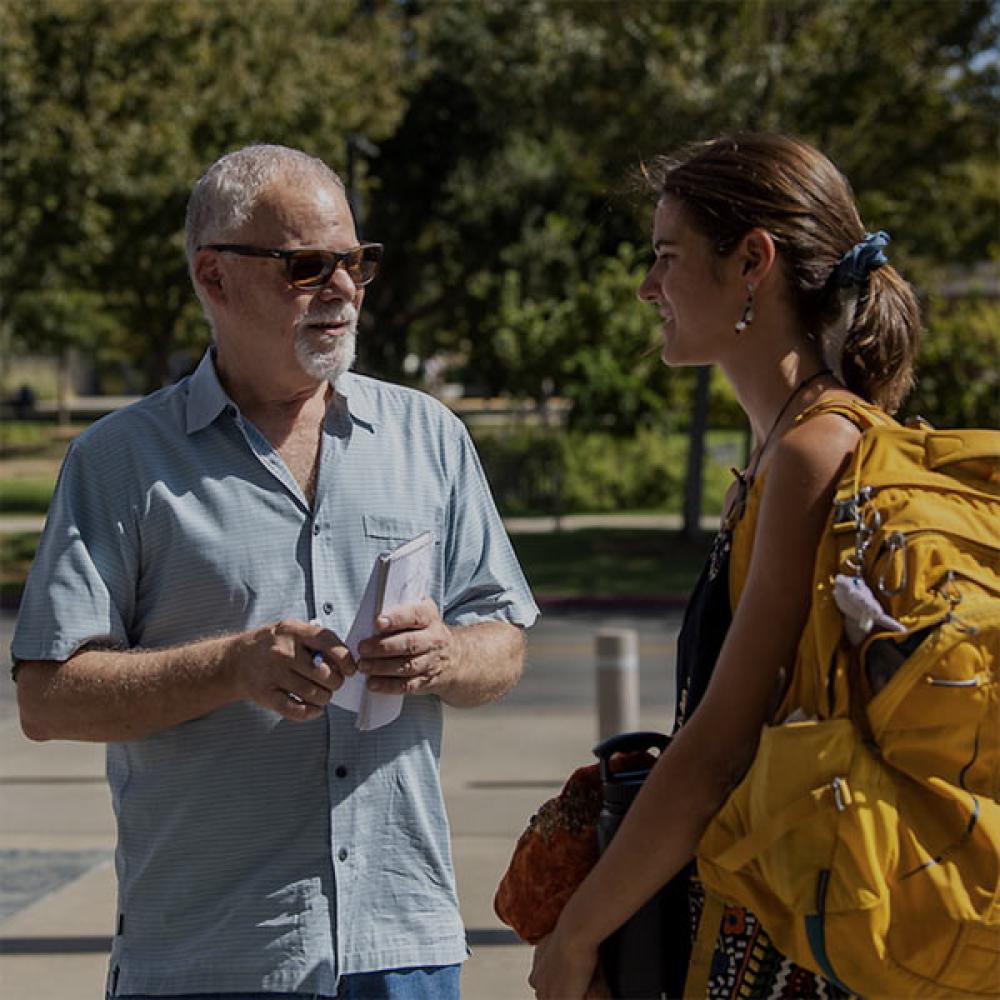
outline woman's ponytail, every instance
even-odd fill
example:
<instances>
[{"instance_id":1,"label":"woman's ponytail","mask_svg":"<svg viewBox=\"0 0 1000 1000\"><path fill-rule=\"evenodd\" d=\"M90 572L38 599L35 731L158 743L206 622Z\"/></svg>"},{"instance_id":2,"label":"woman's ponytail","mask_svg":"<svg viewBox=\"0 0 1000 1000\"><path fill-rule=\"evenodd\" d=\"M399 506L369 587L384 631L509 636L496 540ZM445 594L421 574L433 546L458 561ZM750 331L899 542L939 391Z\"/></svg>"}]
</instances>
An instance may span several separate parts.
<instances>
[{"instance_id":1,"label":"woman's ponytail","mask_svg":"<svg viewBox=\"0 0 1000 1000\"><path fill-rule=\"evenodd\" d=\"M886 231L866 234L841 257L828 276L823 291L823 298L833 299L833 319L823 327L820 339L824 359L839 380L857 394L891 413L896 411L913 384L913 361L919 344L920 318L917 300L909 286L891 266L884 251L892 239Z\"/></svg>"},{"instance_id":2,"label":"woman's ponytail","mask_svg":"<svg viewBox=\"0 0 1000 1000\"><path fill-rule=\"evenodd\" d=\"M849 327L840 360L844 384L858 395L878 405L893 414L912 387L914 380L913 365L919 346L921 326L919 305L912 289L893 267L887 265L871 272L858 300L853 323Z\"/></svg>"}]
</instances>

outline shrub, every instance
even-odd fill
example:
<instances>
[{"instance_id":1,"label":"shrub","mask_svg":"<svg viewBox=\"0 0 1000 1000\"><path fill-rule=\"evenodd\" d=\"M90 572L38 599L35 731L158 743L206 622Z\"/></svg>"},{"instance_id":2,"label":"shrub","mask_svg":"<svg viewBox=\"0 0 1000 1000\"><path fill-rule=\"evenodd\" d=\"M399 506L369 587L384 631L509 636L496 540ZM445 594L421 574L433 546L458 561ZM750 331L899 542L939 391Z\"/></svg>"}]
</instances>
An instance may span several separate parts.
<instances>
[{"instance_id":1,"label":"shrub","mask_svg":"<svg viewBox=\"0 0 1000 1000\"><path fill-rule=\"evenodd\" d=\"M627 439L607 433L526 427L503 430L480 431L475 441L500 510L505 515L570 513L675 508L679 505L684 464L684 440L649 430L640 430Z\"/></svg>"},{"instance_id":2,"label":"shrub","mask_svg":"<svg viewBox=\"0 0 1000 1000\"><path fill-rule=\"evenodd\" d=\"M900 416L920 415L939 427L1000 427L1000 372L997 359L1000 354L1000 302L984 297L954 300L931 299L925 312L926 330L917 364L917 383L914 393L906 400Z\"/></svg>"}]
</instances>

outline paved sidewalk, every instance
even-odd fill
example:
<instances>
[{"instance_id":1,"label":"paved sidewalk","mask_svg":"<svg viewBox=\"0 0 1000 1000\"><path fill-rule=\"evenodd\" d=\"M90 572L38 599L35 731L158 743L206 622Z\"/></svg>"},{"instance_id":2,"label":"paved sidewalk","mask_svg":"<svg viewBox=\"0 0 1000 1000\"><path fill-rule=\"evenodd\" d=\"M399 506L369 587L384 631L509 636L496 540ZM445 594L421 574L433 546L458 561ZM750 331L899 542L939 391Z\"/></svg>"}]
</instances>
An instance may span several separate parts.
<instances>
[{"instance_id":1,"label":"paved sidewalk","mask_svg":"<svg viewBox=\"0 0 1000 1000\"><path fill-rule=\"evenodd\" d=\"M609 618L605 614L557 616L538 627L525 679L504 702L476 710L446 710L442 779L451 822L459 892L472 955L463 970L463 1000L527 1000L532 994L526 983L532 953L493 915L491 898L518 836L540 802L554 794L574 767L592 761L591 748L597 741L593 702L592 633L604 623L641 629L643 728L668 730L672 719L672 685L667 677L678 623L676 615ZM9 686L0 682L0 925L0 996L5 1000L97 1000L101 997L115 906L113 864L114 830L101 745L65 742L31 743L19 733Z\"/></svg>"},{"instance_id":2,"label":"paved sidewalk","mask_svg":"<svg viewBox=\"0 0 1000 1000\"><path fill-rule=\"evenodd\" d=\"M83 1000L100 997L115 909L113 864L114 829L109 796L103 780L103 748L96 745L65 743L32 744L22 737L15 722L0 723L0 782L4 799L0 829L0 855L25 852L38 863L48 857L77 859L80 872L63 871L64 881L35 902L0 921L0 995L7 1000ZM507 710L502 705L467 712L448 710L442 777L452 825L456 873L472 954L463 971L464 1000L521 1000L532 995L525 983L532 953L492 913L492 897L519 833L541 801L555 793L572 768L587 762L595 738L593 713L585 709L565 711ZM663 713L658 711L643 719L644 726L663 727Z\"/></svg>"},{"instance_id":3,"label":"paved sidewalk","mask_svg":"<svg viewBox=\"0 0 1000 1000\"><path fill-rule=\"evenodd\" d=\"M0 534L14 534L32 532L39 532L43 529L45 521L45 515L39 514L8 514L0 513Z\"/></svg>"}]
</instances>

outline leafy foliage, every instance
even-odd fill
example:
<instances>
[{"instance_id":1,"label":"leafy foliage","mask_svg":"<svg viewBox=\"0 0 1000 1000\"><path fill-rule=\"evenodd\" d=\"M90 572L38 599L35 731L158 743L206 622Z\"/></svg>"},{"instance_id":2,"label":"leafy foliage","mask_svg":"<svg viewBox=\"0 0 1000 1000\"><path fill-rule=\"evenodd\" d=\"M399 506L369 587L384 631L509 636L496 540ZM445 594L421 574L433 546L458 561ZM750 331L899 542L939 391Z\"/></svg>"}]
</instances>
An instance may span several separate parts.
<instances>
[{"instance_id":1,"label":"leafy foliage","mask_svg":"<svg viewBox=\"0 0 1000 1000\"><path fill-rule=\"evenodd\" d=\"M688 440L684 434L665 434L653 429L640 429L628 439L606 431L566 431L541 425L504 431L482 430L475 434L476 445L499 506L504 515L522 515L618 512L624 510L679 511ZM712 515L719 513L724 493L732 480L728 467L737 463L740 450L739 435L729 432L712 432L709 442L707 486L703 511Z\"/></svg>"},{"instance_id":2,"label":"leafy foliage","mask_svg":"<svg viewBox=\"0 0 1000 1000\"><path fill-rule=\"evenodd\" d=\"M476 444L502 513L509 515L608 512L633 509L675 509L680 491L684 440L644 430L624 441L606 432L562 432L544 428L524 428L513 432L477 435Z\"/></svg>"},{"instance_id":3,"label":"leafy foliage","mask_svg":"<svg viewBox=\"0 0 1000 1000\"><path fill-rule=\"evenodd\" d=\"M905 403L905 413L922 416L939 427L1000 427L1000 302L980 297L963 300L932 299L927 310L927 325L915 392Z\"/></svg>"},{"instance_id":4,"label":"leafy foliage","mask_svg":"<svg viewBox=\"0 0 1000 1000\"><path fill-rule=\"evenodd\" d=\"M191 186L208 164L228 149L256 140L305 146L338 168L345 163L346 138L359 130L379 139L393 128L403 108L398 86L403 77L402 21L390 7L360 16L350 3L331 4L318 0L260 0L250 5L234 0L142 0L38 0L0 6L4 197L0 211L0 277L8 300L4 333L35 350L79 344L106 356L127 358L142 365L147 390L168 378L172 351L207 337L189 286L183 250L184 211ZM318 87L332 66L351 83Z\"/></svg>"},{"instance_id":5,"label":"leafy foliage","mask_svg":"<svg viewBox=\"0 0 1000 1000\"><path fill-rule=\"evenodd\" d=\"M628 435L637 427L673 428L687 421L693 374L662 369L654 350L655 318L633 295L643 270L650 204L625 182L639 162L685 141L736 128L772 128L799 134L825 149L855 183L869 227L893 230L893 260L922 286L931 287L942 266L997 257L996 117L998 20L991 0L701 0L560 0L296 0L33 0L0 6L0 285L4 294L0 331L5 349L58 350L75 343L103 362L139 366L147 390L171 377L179 349L204 343L208 334L189 289L182 243L183 214L190 185L217 155L253 140L302 146L351 176L367 235L388 244L383 277L369 289L361 347L361 368L385 377L403 379L406 358L446 358L472 392L569 396L575 426ZM952 395L966 386L936 378L933 405L946 414L971 412ZM713 388L713 408L729 424L739 423L731 395ZM375 155L347 154L354 135L376 144ZM972 353L992 344L945 335Z\"/></svg>"},{"instance_id":6,"label":"leafy foliage","mask_svg":"<svg viewBox=\"0 0 1000 1000\"><path fill-rule=\"evenodd\" d=\"M649 203L623 182L639 161L691 139L739 128L771 128L799 134L826 150L854 182L867 220L894 232L893 261L919 281L930 281L944 263L982 261L996 248L995 119L997 100L996 20L988 0L944 4L895 0L744 0L740 3L621 0L614 3L479 0L409 6L420 26L418 60L425 69L408 91L405 116L372 168L380 188L371 214L372 230L406 252L390 252L383 279L368 299L380 335L362 345L362 361L373 373L398 374L405 355L458 357L454 375L481 392L537 395L550 390L575 399L574 424L630 433L640 425L676 426L680 400L691 397L691 373L660 371L657 359L638 357L655 336L653 318L634 298L643 256L632 248L649 227Z\"/></svg>"}]
</instances>

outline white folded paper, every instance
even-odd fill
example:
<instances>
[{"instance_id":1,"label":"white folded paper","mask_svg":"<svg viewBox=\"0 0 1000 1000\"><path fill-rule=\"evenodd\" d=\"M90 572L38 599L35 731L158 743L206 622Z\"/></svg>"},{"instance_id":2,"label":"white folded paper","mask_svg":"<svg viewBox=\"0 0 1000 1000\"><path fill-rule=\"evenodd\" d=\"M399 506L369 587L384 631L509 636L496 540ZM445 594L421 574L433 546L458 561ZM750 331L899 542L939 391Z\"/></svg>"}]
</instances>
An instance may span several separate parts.
<instances>
[{"instance_id":1,"label":"white folded paper","mask_svg":"<svg viewBox=\"0 0 1000 1000\"><path fill-rule=\"evenodd\" d=\"M376 558L357 613L345 643L356 661L360 659L358 647L362 640L376 634L375 620L380 614L390 612L400 607L417 603L428 594L432 570L433 536L431 532L424 532L393 550L382 553ZM376 729L395 720L402 710L403 696L369 691L366 685L367 676L357 673L347 678L331 699L332 704L357 713L356 728L365 731Z\"/></svg>"}]
</instances>

